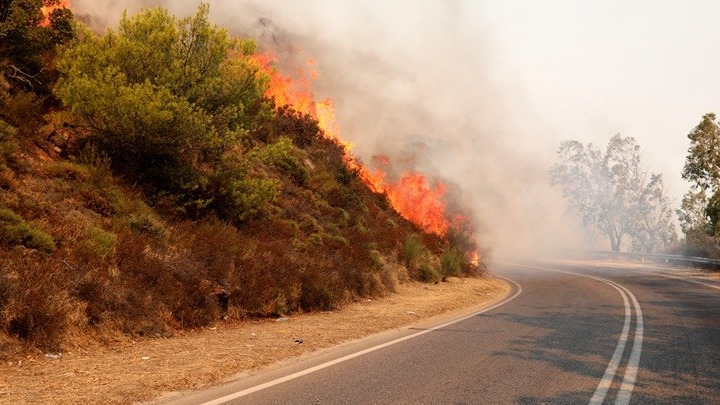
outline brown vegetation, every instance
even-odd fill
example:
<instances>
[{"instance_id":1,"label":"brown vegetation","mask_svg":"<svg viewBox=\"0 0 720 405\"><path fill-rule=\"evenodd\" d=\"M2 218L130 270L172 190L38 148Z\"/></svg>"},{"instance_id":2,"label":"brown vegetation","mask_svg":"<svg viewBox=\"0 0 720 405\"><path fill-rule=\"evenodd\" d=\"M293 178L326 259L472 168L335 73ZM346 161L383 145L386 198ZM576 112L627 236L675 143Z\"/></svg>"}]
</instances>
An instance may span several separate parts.
<instances>
[{"instance_id":1,"label":"brown vegetation","mask_svg":"<svg viewBox=\"0 0 720 405\"><path fill-rule=\"evenodd\" d=\"M360 298L383 296L397 289L399 283L411 279L434 282L459 273L477 274L478 268L462 261L468 254L437 235L423 234L420 228L399 216L390 206L385 196L371 191L345 163L343 148L335 141L324 139L315 120L286 107L274 109L268 99L254 99L247 110L238 108L234 78L216 77L207 83L227 85L227 100L198 97L208 105L190 104L187 94L157 91L200 118L178 116L167 122L167 111L142 104L146 122L160 116L160 123L129 125L133 102L105 117L117 131L104 133L91 125L94 103L85 104L85 115L58 107L60 101L0 75L0 358L9 359L26 350L67 351L93 340L102 344L120 337L166 337L182 330L207 326L222 320L240 320L336 308ZM183 121L202 122L207 132L200 147L192 144L195 127L190 126L170 145L166 141L169 122ZM70 100L83 92L72 86L73 70L65 72L65 96ZM161 11L152 11L128 25L164 18L177 23ZM203 28L209 37L225 40L208 25ZM51 89L58 72L54 72L41 87ZM200 7L196 22L202 24L208 10ZM249 67L232 60L232 73ZM192 98L210 90L193 87ZM121 130L136 125L134 138ZM249 76L254 90L263 81ZM82 63L66 56L65 65ZM142 89L151 92L161 87L162 83ZM10 62L0 57L0 69Z\"/></svg>"},{"instance_id":2,"label":"brown vegetation","mask_svg":"<svg viewBox=\"0 0 720 405\"><path fill-rule=\"evenodd\" d=\"M412 325L424 327L447 317L470 313L475 308L498 300L507 294L509 286L501 281L480 278L462 280L454 278L447 283L432 285L410 282L400 286L398 292L376 300L366 299L346 306L340 311L328 311L294 315L284 322L277 322L273 319L254 319L238 323L219 323L207 328L180 332L172 339L123 338L101 349L84 346L59 356L31 355L0 364L0 399L1 403L24 404L52 403L57 405L82 403L103 404L125 404L152 399L164 392L200 388L231 378L243 378L236 373L257 373L277 362L289 362L294 358L383 331ZM303 340L302 345L294 342L299 338Z\"/></svg>"}]
</instances>

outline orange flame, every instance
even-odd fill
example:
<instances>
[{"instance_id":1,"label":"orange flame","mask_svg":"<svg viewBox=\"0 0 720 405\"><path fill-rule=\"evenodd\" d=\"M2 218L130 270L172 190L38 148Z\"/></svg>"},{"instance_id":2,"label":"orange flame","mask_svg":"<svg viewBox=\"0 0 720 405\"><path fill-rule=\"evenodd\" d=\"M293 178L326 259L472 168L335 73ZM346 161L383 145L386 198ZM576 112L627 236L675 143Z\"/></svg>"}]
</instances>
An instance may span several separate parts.
<instances>
[{"instance_id":1,"label":"orange flame","mask_svg":"<svg viewBox=\"0 0 720 405\"><path fill-rule=\"evenodd\" d=\"M351 154L352 145L340 138L340 129L336 119L334 106L331 99L316 101L312 88L312 81L319 76L313 60L307 60L307 69L297 69L293 77L282 75L274 66L278 58L272 54L256 54L249 57L270 80L265 96L274 100L278 107L288 105L300 113L307 114L316 119L325 137L336 141L344 148L346 164L359 172L359 176L373 191L386 194L391 205L403 217L421 227L424 231L444 236L451 225L446 216L446 208L443 198L447 186L441 183L433 187L421 173L403 173L396 182L387 181L386 169L390 162L387 157L376 157L376 162L380 167L374 171L370 170Z\"/></svg>"},{"instance_id":2,"label":"orange flame","mask_svg":"<svg viewBox=\"0 0 720 405\"><path fill-rule=\"evenodd\" d=\"M70 0L59 0L56 4L48 6L42 6L41 11L44 17L44 21L39 24L43 27L47 27L50 23L50 16L53 11L57 9L70 8L71 6Z\"/></svg>"}]
</instances>

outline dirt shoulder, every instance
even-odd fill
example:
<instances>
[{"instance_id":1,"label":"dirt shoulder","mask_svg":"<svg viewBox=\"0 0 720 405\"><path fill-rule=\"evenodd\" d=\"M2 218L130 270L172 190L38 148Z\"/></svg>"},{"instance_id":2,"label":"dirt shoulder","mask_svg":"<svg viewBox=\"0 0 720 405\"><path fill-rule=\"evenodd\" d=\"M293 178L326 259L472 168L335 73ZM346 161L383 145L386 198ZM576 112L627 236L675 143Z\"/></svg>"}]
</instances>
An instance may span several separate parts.
<instances>
[{"instance_id":1,"label":"dirt shoulder","mask_svg":"<svg viewBox=\"0 0 720 405\"><path fill-rule=\"evenodd\" d=\"M465 311L504 298L510 287L502 281L493 279L453 279L448 282L435 285L408 283L401 286L396 293L380 299L354 303L338 311L297 315L280 321L274 319L249 321L231 324L219 324L215 327L179 334L171 339L153 339L125 342L113 348L63 354L60 359L52 359L43 355L26 358L21 361L6 362L0 366L0 403L27 404L49 403L56 404L123 404L151 400L166 392L199 388L223 381L243 371L254 370L285 360L384 331L408 326L437 317L446 317L454 312Z\"/></svg>"}]
</instances>

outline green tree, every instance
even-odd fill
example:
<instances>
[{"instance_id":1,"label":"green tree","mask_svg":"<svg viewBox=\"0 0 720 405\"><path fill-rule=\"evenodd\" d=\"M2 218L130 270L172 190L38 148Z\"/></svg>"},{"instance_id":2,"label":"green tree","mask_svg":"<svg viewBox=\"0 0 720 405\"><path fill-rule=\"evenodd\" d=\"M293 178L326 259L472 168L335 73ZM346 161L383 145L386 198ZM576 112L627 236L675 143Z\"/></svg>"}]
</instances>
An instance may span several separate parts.
<instances>
[{"instance_id":1,"label":"green tree","mask_svg":"<svg viewBox=\"0 0 720 405\"><path fill-rule=\"evenodd\" d=\"M710 236L717 237L720 233L720 126L714 113L708 113L702 117L701 121L688 135L690 145L683 170L682 177L692 183L692 187L684 197L683 204L679 213L683 230L687 236L693 233L704 233Z\"/></svg>"},{"instance_id":2,"label":"green tree","mask_svg":"<svg viewBox=\"0 0 720 405\"><path fill-rule=\"evenodd\" d=\"M584 225L599 231L608 237L612 251L619 251L626 237L632 238L632 246L646 251L655 249L658 241L672 241L674 228L672 213L668 200L664 195L661 175L655 174L650 175L642 168L640 147L634 138L617 135L611 138L604 153L592 144L584 145L577 141L563 141L558 150L559 161L550 170L550 185L559 185L571 211L581 215Z\"/></svg>"},{"instance_id":3,"label":"green tree","mask_svg":"<svg viewBox=\"0 0 720 405\"><path fill-rule=\"evenodd\" d=\"M73 31L72 26L73 16L70 10L63 8L57 8L50 13L48 24L45 23L45 17L40 9L44 6L55 6L59 4L59 0L2 0L0 4L0 68L5 76L13 83L20 86L26 90L32 90L42 93L48 92L48 84L54 79L52 69L48 69L49 62L56 46L65 42L73 37Z\"/></svg>"},{"instance_id":4,"label":"green tree","mask_svg":"<svg viewBox=\"0 0 720 405\"><path fill-rule=\"evenodd\" d=\"M226 30L211 24L208 19L209 5L202 3L193 17L178 19L163 8L145 9L133 16L123 15L116 31L110 30L101 37L79 26L77 39L63 50L58 61L58 68L63 74L55 88L56 94L80 119L90 134L90 140L112 159L113 167L152 185L158 194L171 194L190 212L200 212L208 208L216 208L224 212L233 210L232 202L245 201L239 205L260 203L275 194L266 189L270 183L261 182L265 190L254 194L257 198L234 198L243 184L249 187L257 182L245 177L253 175L252 168L240 163L228 178L228 162L223 163L229 153L242 155L244 150L237 145L256 125L259 116L272 113L271 105L262 97L268 83L248 57L255 51L255 42L230 37Z\"/></svg>"}]
</instances>

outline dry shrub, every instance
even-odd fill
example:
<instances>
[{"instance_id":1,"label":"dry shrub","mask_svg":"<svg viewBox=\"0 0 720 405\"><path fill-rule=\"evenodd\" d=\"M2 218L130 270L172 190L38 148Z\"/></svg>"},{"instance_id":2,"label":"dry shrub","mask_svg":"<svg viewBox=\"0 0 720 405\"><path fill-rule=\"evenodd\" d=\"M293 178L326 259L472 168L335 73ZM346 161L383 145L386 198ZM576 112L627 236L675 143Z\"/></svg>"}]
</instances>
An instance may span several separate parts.
<instances>
[{"instance_id":1,"label":"dry shrub","mask_svg":"<svg viewBox=\"0 0 720 405\"><path fill-rule=\"evenodd\" d=\"M300 306L303 310L308 311L320 310L322 311L333 310L340 306L346 299L345 288L338 274L329 269L314 268L305 270L302 276L301 287Z\"/></svg>"},{"instance_id":2,"label":"dry shrub","mask_svg":"<svg viewBox=\"0 0 720 405\"><path fill-rule=\"evenodd\" d=\"M68 280L64 277L63 270L50 260L45 260L29 253L16 253L11 257L6 256L2 258L7 265L6 269L14 269L5 274L2 281L5 297L2 307L0 324L5 333L26 342L30 345L45 350L60 350L67 334L73 329L84 327L83 304L69 295L65 284Z\"/></svg>"},{"instance_id":3,"label":"dry shrub","mask_svg":"<svg viewBox=\"0 0 720 405\"><path fill-rule=\"evenodd\" d=\"M125 333L135 336L149 336L164 335L168 333L167 317L168 309L161 301L170 299L177 294L177 287L170 273L160 257L153 255L146 238L135 236L129 233L118 235L117 248L117 272L104 282L97 280L89 280L87 284L87 294L83 296L88 302L88 312L91 318L97 319L99 324L115 325ZM94 289L97 295L91 295Z\"/></svg>"},{"instance_id":4,"label":"dry shrub","mask_svg":"<svg viewBox=\"0 0 720 405\"><path fill-rule=\"evenodd\" d=\"M0 106L4 106L1 116L9 123L18 129L18 137L28 137L35 136L39 132L39 128L44 124L42 109L43 100L34 93L30 92L17 91L16 93L0 98Z\"/></svg>"}]
</instances>

